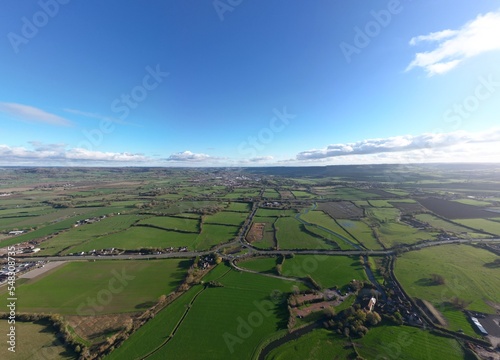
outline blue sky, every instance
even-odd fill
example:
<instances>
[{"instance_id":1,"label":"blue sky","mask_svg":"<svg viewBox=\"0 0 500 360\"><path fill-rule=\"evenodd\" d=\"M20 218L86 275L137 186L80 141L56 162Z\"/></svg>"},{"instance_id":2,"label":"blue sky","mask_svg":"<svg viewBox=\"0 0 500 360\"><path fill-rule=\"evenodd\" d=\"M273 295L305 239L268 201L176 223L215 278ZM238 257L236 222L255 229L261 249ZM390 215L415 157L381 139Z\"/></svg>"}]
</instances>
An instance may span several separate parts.
<instances>
[{"instance_id":1,"label":"blue sky","mask_svg":"<svg viewBox=\"0 0 500 360\"><path fill-rule=\"evenodd\" d=\"M499 161L500 153L500 3L496 1L379 1L367 0L269 1L229 0L141 1L49 0L31 1L3 0L0 5L0 165L227 166L304 165L462 161Z\"/></svg>"}]
</instances>

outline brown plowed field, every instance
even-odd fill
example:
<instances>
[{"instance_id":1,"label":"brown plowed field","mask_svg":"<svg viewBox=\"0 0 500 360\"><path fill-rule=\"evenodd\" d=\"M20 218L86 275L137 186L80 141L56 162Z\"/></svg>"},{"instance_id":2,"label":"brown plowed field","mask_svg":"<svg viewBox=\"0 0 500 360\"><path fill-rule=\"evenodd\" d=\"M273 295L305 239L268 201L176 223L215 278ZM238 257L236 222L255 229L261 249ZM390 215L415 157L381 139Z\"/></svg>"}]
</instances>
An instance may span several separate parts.
<instances>
[{"instance_id":1,"label":"brown plowed field","mask_svg":"<svg viewBox=\"0 0 500 360\"><path fill-rule=\"evenodd\" d=\"M427 210L420 204L418 203L414 203L394 202L389 202L390 204L399 210L400 210L403 215L419 213Z\"/></svg>"},{"instance_id":2,"label":"brown plowed field","mask_svg":"<svg viewBox=\"0 0 500 360\"><path fill-rule=\"evenodd\" d=\"M341 201L339 202L334 202L318 203L318 210L321 210L329 215L330 217L335 218L343 219L360 218L364 216L364 210L356 206L352 203L347 201Z\"/></svg>"},{"instance_id":3,"label":"brown plowed field","mask_svg":"<svg viewBox=\"0 0 500 360\"><path fill-rule=\"evenodd\" d=\"M484 218L488 218L492 217L492 213L488 211L482 209L476 206L458 203L447 200L431 197L426 198L420 198L416 200L425 207L438 215L450 219L463 219Z\"/></svg>"},{"instance_id":4,"label":"brown plowed field","mask_svg":"<svg viewBox=\"0 0 500 360\"><path fill-rule=\"evenodd\" d=\"M264 234L265 223L253 223L250 230L246 236L246 240L251 243L251 242L263 240Z\"/></svg>"}]
</instances>

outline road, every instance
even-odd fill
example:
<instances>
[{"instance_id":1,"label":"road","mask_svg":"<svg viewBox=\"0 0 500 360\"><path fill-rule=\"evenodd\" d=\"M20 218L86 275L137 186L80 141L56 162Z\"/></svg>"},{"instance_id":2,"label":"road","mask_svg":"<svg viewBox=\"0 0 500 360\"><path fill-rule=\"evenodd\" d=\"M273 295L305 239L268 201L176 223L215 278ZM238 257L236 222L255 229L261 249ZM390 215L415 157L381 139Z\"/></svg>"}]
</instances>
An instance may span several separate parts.
<instances>
[{"instance_id":1,"label":"road","mask_svg":"<svg viewBox=\"0 0 500 360\"><path fill-rule=\"evenodd\" d=\"M43 260L44 261L70 261L93 260L108 260L113 259L117 260L138 259L154 259L177 258L188 258L206 255L217 252L218 248L210 251L189 251L147 255L131 254L125 254L109 256L96 256L92 255L76 256L23 257L17 257L16 261L22 262ZM244 255L234 255L220 254L223 259L228 260L232 260L238 258L242 258L254 255L272 256L281 255L321 255L344 256L360 256L358 255L377 256L394 255L397 250L262 250L254 248L245 243L244 247L253 249L251 253ZM486 239L468 240L462 239L434 241L415 245L410 245L403 248L409 251L418 250L426 247L435 246L458 243L493 243L500 242L500 238Z\"/></svg>"}]
</instances>

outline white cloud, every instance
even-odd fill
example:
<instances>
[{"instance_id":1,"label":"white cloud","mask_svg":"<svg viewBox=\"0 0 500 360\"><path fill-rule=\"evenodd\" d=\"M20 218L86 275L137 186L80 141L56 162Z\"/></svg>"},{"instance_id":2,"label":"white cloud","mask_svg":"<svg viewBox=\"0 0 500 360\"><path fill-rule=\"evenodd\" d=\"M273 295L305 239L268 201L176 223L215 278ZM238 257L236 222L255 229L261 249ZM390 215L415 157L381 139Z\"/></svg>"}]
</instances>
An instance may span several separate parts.
<instances>
[{"instance_id":1,"label":"white cloud","mask_svg":"<svg viewBox=\"0 0 500 360\"><path fill-rule=\"evenodd\" d=\"M482 148L494 149L495 148L486 143L496 143L495 146L500 149L500 129L496 128L485 132L471 133L463 131L459 131L448 133L430 133L414 136L408 135L376 139L368 139L352 143L338 144L333 144L321 149L314 149L301 152L296 156L296 160L301 161L323 161L338 157L343 157L351 159L366 158L366 155L377 155L393 153L401 153L397 155L391 155L391 159L404 162L408 162L408 158L423 153L431 154L449 147L449 154L454 146L464 146L468 144L481 144ZM494 152L498 153L500 150Z\"/></svg>"},{"instance_id":2,"label":"white cloud","mask_svg":"<svg viewBox=\"0 0 500 360\"><path fill-rule=\"evenodd\" d=\"M451 30L447 29L449 30L438 31L440 32L434 32L427 35L422 35L415 37L410 40L410 45L414 46L415 45L419 42L424 41L437 41L454 36L455 36L460 32L456 30Z\"/></svg>"},{"instance_id":3,"label":"white cloud","mask_svg":"<svg viewBox=\"0 0 500 360\"><path fill-rule=\"evenodd\" d=\"M20 119L33 122L43 123L51 125L62 126L70 126L74 124L70 121L57 115L49 113L45 111L31 106L15 103L10 103L0 102L0 111L8 114Z\"/></svg>"},{"instance_id":4,"label":"white cloud","mask_svg":"<svg viewBox=\"0 0 500 360\"><path fill-rule=\"evenodd\" d=\"M421 52L416 54L414 59L405 70L408 71L416 67L421 67L431 76L445 73L456 67L464 60L494 50L500 50L500 11L490 12L484 15L480 15L457 30L445 30L415 37L410 40L410 45L416 45L422 42L437 42L438 44L434 50L427 52Z\"/></svg>"},{"instance_id":5,"label":"white cloud","mask_svg":"<svg viewBox=\"0 0 500 360\"><path fill-rule=\"evenodd\" d=\"M185 152L181 152L175 153L171 155L166 159L167 161L182 162L200 162L205 161L214 158L206 154L200 153L194 153L190 151L183 151Z\"/></svg>"},{"instance_id":6,"label":"white cloud","mask_svg":"<svg viewBox=\"0 0 500 360\"><path fill-rule=\"evenodd\" d=\"M256 163L269 162L273 160L275 158L272 156L262 156L260 157L256 157L248 159L249 162Z\"/></svg>"},{"instance_id":7,"label":"white cloud","mask_svg":"<svg viewBox=\"0 0 500 360\"><path fill-rule=\"evenodd\" d=\"M30 143L34 149L28 149L24 147L14 147L0 144L0 165L66 165L70 166L74 164L89 165L119 165L142 164L152 160L144 155L138 154L92 151L80 148L69 148L64 144L45 144L34 141Z\"/></svg>"}]
</instances>

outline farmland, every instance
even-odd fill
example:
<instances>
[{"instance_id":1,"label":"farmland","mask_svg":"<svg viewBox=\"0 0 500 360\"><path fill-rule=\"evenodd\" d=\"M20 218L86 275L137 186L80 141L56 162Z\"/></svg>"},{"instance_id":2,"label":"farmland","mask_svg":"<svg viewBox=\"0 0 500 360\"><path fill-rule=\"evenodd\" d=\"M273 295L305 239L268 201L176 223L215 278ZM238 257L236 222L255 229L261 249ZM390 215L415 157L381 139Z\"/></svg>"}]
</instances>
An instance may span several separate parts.
<instances>
[{"instance_id":1,"label":"farmland","mask_svg":"<svg viewBox=\"0 0 500 360\"><path fill-rule=\"evenodd\" d=\"M282 335L303 325L319 327L271 349L266 359L307 358L378 358L431 359L429 353L444 359L468 359L460 335L485 340L471 324L463 309L493 315L500 306L500 284L497 277L500 228L498 177L500 169L483 168L484 177L464 167L407 166L403 169L387 165L364 167L209 169L14 169L0 170L0 242L6 255L8 245L16 244L18 264L37 262L40 272L49 255L66 263L35 277L19 275L16 283L17 311L30 316L41 313L57 316L86 351L110 359L221 359L256 359L260 351ZM370 296L377 296L376 312L386 317L362 337L322 327L332 315L334 324L341 323L342 312L365 308ZM408 296L426 302L450 332L447 337L429 330L433 325L408 301ZM53 332L32 323L21 323L18 336L24 337L23 325L34 325L29 332L37 349L51 349ZM286 302L291 292L305 300L301 305ZM56 348L63 358L76 358L71 349ZM0 286L0 296L7 298L7 286ZM398 324L398 314L413 327ZM410 319L409 314L414 314L425 322ZM473 245L451 245L459 240ZM441 275L443 283L433 282ZM394 275L400 284L390 281Z\"/></svg>"},{"instance_id":2,"label":"farmland","mask_svg":"<svg viewBox=\"0 0 500 360\"><path fill-rule=\"evenodd\" d=\"M270 352L266 358L266 360L277 360L294 359L298 360L307 359L324 359L331 358L332 354L336 354L333 359L349 359L356 355L354 351L348 347L348 341L340 336L330 331L323 329L317 329L303 336L296 340L291 341Z\"/></svg>"},{"instance_id":3,"label":"farmland","mask_svg":"<svg viewBox=\"0 0 500 360\"><path fill-rule=\"evenodd\" d=\"M285 218L280 218L276 221L275 225L277 232L276 236L278 241L278 246L282 249L327 249L332 247L324 242L320 237L308 232L305 228L304 225L294 218L284 217Z\"/></svg>"},{"instance_id":4,"label":"farmland","mask_svg":"<svg viewBox=\"0 0 500 360\"><path fill-rule=\"evenodd\" d=\"M485 250L465 245L447 245L432 249L425 249L415 252L408 253L397 260L395 272L399 280L411 296L430 301L436 308L441 310L445 318L450 322L450 326L455 330L462 325L464 330L474 335L474 332L462 313L458 310L452 308L449 303L454 296L467 301L467 309L483 312L492 313L496 310L490 305L500 303L500 279L496 275L497 269L487 264L493 264L497 256ZM435 284L430 280L433 274L440 274L445 280L445 284Z\"/></svg>"},{"instance_id":5,"label":"farmland","mask_svg":"<svg viewBox=\"0 0 500 360\"><path fill-rule=\"evenodd\" d=\"M458 342L453 339L410 327L404 327L401 329L397 327L386 326L373 328L361 341L355 341L356 349L361 356L368 359L376 358L385 355L390 358L399 357L404 352L404 358L410 360L431 360L435 359L452 360L466 359L468 358Z\"/></svg>"},{"instance_id":6,"label":"farmland","mask_svg":"<svg viewBox=\"0 0 500 360\"><path fill-rule=\"evenodd\" d=\"M19 339L29 339L29 341L23 341L18 343L16 347L15 358L24 359L29 359L41 356L45 358L58 360L71 359L75 359L76 355L73 351L65 347L61 340L56 338L56 330L49 324L45 322L16 322L16 334ZM8 351L7 343L0 348L0 358L5 359L13 358L12 353ZM0 320L0 329L7 334L9 326L6 320Z\"/></svg>"},{"instance_id":7,"label":"farmland","mask_svg":"<svg viewBox=\"0 0 500 360\"><path fill-rule=\"evenodd\" d=\"M191 303L187 315L183 320L176 332L175 336L157 350L151 358L163 359L168 354L178 359L191 359L199 357L210 359L217 359L224 358L251 359L253 351L262 340L276 331L286 327L286 312L281 297L273 297L273 291L288 292L293 284L288 282L245 273L238 273L227 269L214 278L225 286L220 288L194 288L177 300L169 307L164 310L144 328L134 335L124 347L108 358L117 359L127 351L131 351L138 356L142 356L162 344L186 309L184 304ZM244 341L230 342L231 338L237 339L239 333L237 329L241 321L249 321L249 315L254 314L260 314L259 326L255 326ZM199 346L186 348L183 344L195 341ZM265 313L259 313L260 309ZM163 326L166 320L167 326Z\"/></svg>"},{"instance_id":8,"label":"farmland","mask_svg":"<svg viewBox=\"0 0 500 360\"><path fill-rule=\"evenodd\" d=\"M421 198L417 199L419 203L428 209L437 214L444 217L451 219L463 219L484 218L491 217L491 213L479 207L473 205L465 204L458 202L451 202L448 200L432 197L427 198Z\"/></svg>"},{"instance_id":9,"label":"farmland","mask_svg":"<svg viewBox=\"0 0 500 360\"><path fill-rule=\"evenodd\" d=\"M500 222L493 221L486 219L457 219L456 222L475 229L479 231L483 231L493 235L500 236Z\"/></svg>"},{"instance_id":10,"label":"farmland","mask_svg":"<svg viewBox=\"0 0 500 360\"><path fill-rule=\"evenodd\" d=\"M352 203L344 201L339 202L319 203L318 205L318 209L323 211L329 215L333 218L355 218L364 216L363 209L358 207Z\"/></svg>"},{"instance_id":11,"label":"farmland","mask_svg":"<svg viewBox=\"0 0 500 360\"><path fill-rule=\"evenodd\" d=\"M176 217L154 217L143 220L137 224L149 225L169 230L197 233L199 232L199 220L195 219L184 218Z\"/></svg>"},{"instance_id":12,"label":"farmland","mask_svg":"<svg viewBox=\"0 0 500 360\"><path fill-rule=\"evenodd\" d=\"M128 312L135 312L145 309L162 294L168 294L177 287L184 278L190 261L184 260L154 260L149 261L110 261L88 262L74 262L66 264L46 276L31 280L19 286L17 290L19 299L18 306L20 311L86 315ZM99 299L105 293L112 296L112 301L106 297L95 307L88 303L88 299ZM107 290L112 288L113 293Z\"/></svg>"},{"instance_id":13,"label":"farmland","mask_svg":"<svg viewBox=\"0 0 500 360\"><path fill-rule=\"evenodd\" d=\"M366 280L366 275L363 268L358 259L345 256L335 256L333 257L321 255L307 256L309 255L297 255L290 259L286 259L283 265L283 274L298 277L305 277L309 275L318 283L323 287L330 288L336 286L340 288L346 285L353 279L362 280Z\"/></svg>"}]
</instances>

